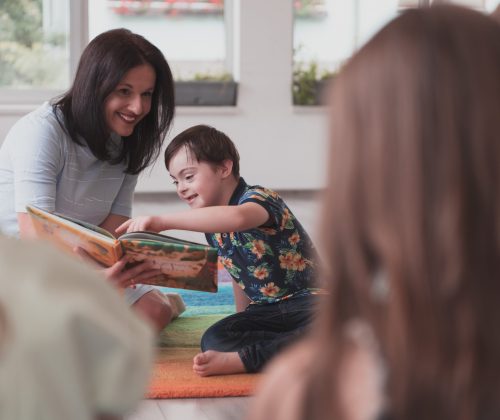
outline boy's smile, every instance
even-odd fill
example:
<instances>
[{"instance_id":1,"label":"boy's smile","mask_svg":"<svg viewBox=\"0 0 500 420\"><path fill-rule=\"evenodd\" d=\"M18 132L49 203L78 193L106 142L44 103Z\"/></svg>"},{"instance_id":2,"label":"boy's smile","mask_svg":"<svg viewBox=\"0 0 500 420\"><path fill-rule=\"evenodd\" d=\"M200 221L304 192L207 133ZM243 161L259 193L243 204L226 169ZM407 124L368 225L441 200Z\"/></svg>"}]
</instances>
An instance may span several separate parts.
<instances>
[{"instance_id":1,"label":"boy's smile","mask_svg":"<svg viewBox=\"0 0 500 420\"><path fill-rule=\"evenodd\" d=\"M223 173L223 168L203 161L199 162L187 147L182 147L175 153L170 162L168 169L176 187L178 196L192 208L198 208L221 205L227 205L223 184L225 177Z\"/></svg>"},{"instance_id":2,"label":"boy's smile","mask_svg":"<svg viewBox=\"0 0 500 420\"><path fill-rule=\"evenodd\" d=\"M184 198L185 202L186 201L190 206L198 196L198 194L193 194L189 196Z\"/></svg>"}]
</instances>

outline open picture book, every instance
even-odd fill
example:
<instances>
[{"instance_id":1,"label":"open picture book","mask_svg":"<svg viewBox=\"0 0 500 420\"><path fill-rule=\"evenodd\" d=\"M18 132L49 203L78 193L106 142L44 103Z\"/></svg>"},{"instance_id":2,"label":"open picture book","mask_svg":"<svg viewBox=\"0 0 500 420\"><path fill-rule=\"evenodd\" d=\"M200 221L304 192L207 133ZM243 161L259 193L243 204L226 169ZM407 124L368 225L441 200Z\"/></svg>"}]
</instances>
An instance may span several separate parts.
<instances>
[{"instance_id":1,"label":"open picture book","mask_svg":"<svg viewBox=\"0 0 500 420\"><path fill-rule=\"evenodd\" d=\"M160 234L148 232L132 232L124 234L117 238L107 231L97 226L73 218L49 212L30 205L25 208L30 216L38 237L50 240L60 248L72 252L77 247L84 249L90 256L100 263L106 266L111 266L125 254L132 263L152 259L154 267L161 270L161 274L142 282L152 285L212 292L217 292L217 252L215 248L202 244L183 240Z\"/></svg>"}]
</instances>

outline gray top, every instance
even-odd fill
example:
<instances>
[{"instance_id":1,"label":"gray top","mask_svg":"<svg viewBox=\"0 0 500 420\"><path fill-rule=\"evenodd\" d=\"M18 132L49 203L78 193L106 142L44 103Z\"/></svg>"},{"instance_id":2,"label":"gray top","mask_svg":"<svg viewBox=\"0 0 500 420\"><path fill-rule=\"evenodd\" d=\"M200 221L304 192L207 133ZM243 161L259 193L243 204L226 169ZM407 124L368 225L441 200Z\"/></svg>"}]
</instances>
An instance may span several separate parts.
<instances>
[{"instance_id":1,"label":"gray top","mask_svg":"<svg viewBox=\"0 0 500 420\"><path fill-rule=\"evenodd\" d=\"M125 163L112 165L95 157L87 146L81 146L73 142L67 132L58 122L53 107L47 102L35 110L23 117L12 127L0 149L0 230L11 236L19 236L17 213L26 212L26 204L33 204L47 211L53 211L97 225L101 224L110 213L130 217L134 190L137 182L137 175L124 174ZM125 298L131 304L153 289L151 286L139 285L134 289L126 289ZM110 153L115 156L120 152L122 138L115 136L109 148Z\"/></svg>"},{"instance_id":2,"label":"gray top","mask_svg":"<svg viewBox=\"0 0 500 420\"><path fill-rule=\"evenodd\" d=\"M22 118L12 127L0 149L0 229L5 233L12 236L18 236L19 232L16 216L17 212L26 212L25 207L29 203L49 211L54 211L98 225L111 213L130 217L134 189L137 182L137 175L124 174L125 164L114 165L101 161L95 157L87 146L80 146L73 142L63 127L58 123L52 106L45 102L42 106ZM116 137L110 148L110 153L119 153L122 138Z\"/></svg>"}]
</instances>

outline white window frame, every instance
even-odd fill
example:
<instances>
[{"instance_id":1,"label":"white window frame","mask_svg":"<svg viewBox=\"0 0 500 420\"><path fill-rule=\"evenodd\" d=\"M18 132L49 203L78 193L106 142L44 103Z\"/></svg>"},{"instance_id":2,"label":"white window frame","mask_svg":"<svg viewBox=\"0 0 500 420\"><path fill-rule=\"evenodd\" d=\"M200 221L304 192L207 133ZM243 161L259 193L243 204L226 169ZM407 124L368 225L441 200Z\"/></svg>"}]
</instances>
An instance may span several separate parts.
<instances>
[{"instance_id":1,"label":"white window frame","mask_svg":"<svg viewBox=\"0 0 500 420\"><path fill-rule=\"evenodd\" d=\"M69 80L72 81L76 72L80 56L89 41L88 20L88 0L69 0ZM41 88L23 89L0 88L0 113L9 113L9 109L15 109L21 111L25 108L32 108L32 104L39 104L62 93L66 90L54 89L39 89ZM234 0L226 0L225 5L226 53L226 68L233 76L237 80L238 75L235 71L235 47Z\"/></svg>"}]
</instances>

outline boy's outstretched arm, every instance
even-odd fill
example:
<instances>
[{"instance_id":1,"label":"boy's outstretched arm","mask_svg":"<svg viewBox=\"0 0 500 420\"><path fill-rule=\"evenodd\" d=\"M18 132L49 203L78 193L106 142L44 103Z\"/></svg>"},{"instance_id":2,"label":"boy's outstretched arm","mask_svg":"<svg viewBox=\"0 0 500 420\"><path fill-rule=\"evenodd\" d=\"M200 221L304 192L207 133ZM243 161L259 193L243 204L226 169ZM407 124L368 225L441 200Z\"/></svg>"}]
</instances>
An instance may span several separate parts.
<instances>
[{"instance_id":1,"label":"boy's outstretched arm","mask_svg":"<svg viewBox=\"0 0 500 420\"><path fill-rule=\"evenodd\" d=\"M256 203L250 202L235 206L215 206L199 208L182 212L157 216L144 216L131 219L124 223L115 230L118 234L135 231L149 231L158 232L171 229L195 231L207 233L214 232L232 232L243 231L263 225L268 221L269 215L265 208Z\"/></svg>"}]
</instances>

